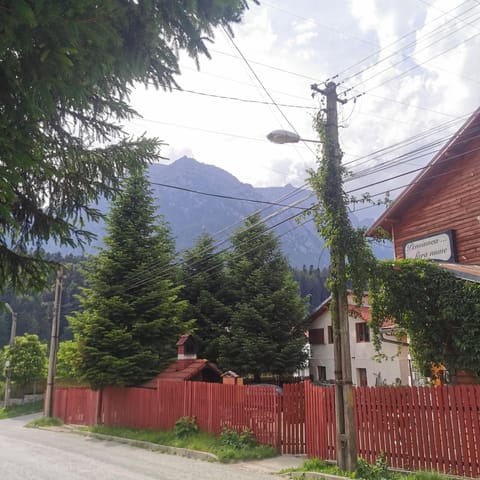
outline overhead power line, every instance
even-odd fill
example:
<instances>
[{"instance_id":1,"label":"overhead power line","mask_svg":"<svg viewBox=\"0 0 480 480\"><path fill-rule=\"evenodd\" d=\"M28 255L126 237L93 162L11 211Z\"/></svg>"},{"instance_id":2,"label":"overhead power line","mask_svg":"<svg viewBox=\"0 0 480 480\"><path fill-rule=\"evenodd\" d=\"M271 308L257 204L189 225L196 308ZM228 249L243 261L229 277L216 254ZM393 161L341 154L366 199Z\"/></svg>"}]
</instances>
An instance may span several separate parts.
<instances>
[{"instance_id":1,"label":"overhead power line","mask_svg":"<svg viewBox=\"0 0 480 480\"><path fill-rule=\"evenodd\" d=\"M377 66L398 54L402 54L402 62L411 57L411 56L402 53L407 49L416 46L428 39L431 36L435 35L435 33L442 30L447 24L441 24L419 39L416 37L418 33L418 29L415 29L403 35L399 38L382 48L371 54L335 75L335 77L339 77L354 67L362 64L366 61L381 54L385 50L399 43L406 38L415 35L415 39L411 42L394 51L388 55L381 58L375 62L363 68L343 79L341 83L345 83L349 80ZM441 15L424 25L424 27L433 23L440 19L443 19L445 15ZM462 13L463 14L467 13L475 9L477 5L473 6ZM469 1L467 0L461 4L463 5Z\"/></svg>"},{"instance_id":2,"label":"overhead power line","mask_svg":"<svg viewBox=\"0 0 480 480\"><path fill-rule=\"evenodd\" d=\"M177 88L173 88L173 90L186 93L213 98L242 102L243 103L251 103L256 104L277 106L289 108L308 109L318 110L318 107L305 105L285 104L280 103L276 103L272 101L267 101L251 99L244 98L231 96L227 96L221 95L205 92L196 91L187 89Z\"/></svg>"},{"instance_id":3,"label":"overhead power line","mask_svg":"<svg viewBox=\"0 0 480 480\"><path fill-rule=\"evenodd\" d=\"M345 192L347 194L353 193L374 186L387 183L393 180L419 172L429 167L431 165L427 165L378 181L365 185L351 189ZM303 211L292 215L272 226L268 227L267 232L286 222L306 213L319 205L315 202L308 207L303 208ZM449 162L454 159L479 151L480 151L480 147L478 147L459 154L453 155L447 159L436 163L439 165L445 162ZM410 182L406 184L388 189L383 192L373 194L371 198L386 194L392 191L402 189L409 185L412 185L418 182ZM461 170L462 167L459 168L440 173L432 176L431 179L437 178L449 174L453 171ZM276 216L286 210L284 208L282 212L278 212L266 218L261 220L262 223L266 222L269 218ZM171 269L176 267L177 264L165 270L162 270L161 274L166 274ZM219 252L219 254L227 251L232 247L226 247ZM357 211L373 207L374 205L354 210ZM467 142L475 138L473 136L465 140ZM220 243L225 243L229 240L225 240ZM156 278L155 275L151 278ZM304 201L305 199L300 200Z\"/></svg>"},{"instance_id":4,"label":"overhead power line","mask_svg":"<svg viewBox=\"0 0 480 480\"><path fill-rule=\"evenodd\" d=\"M305 210L301 207L293 206L280 203L255 199L240 197L226 195L201 191L184 187L152 181L151 180L150 184L168 188L178 190L201 195L225 199L261 204L286 207L296 209Z\"/></svg>"}]
</instances>

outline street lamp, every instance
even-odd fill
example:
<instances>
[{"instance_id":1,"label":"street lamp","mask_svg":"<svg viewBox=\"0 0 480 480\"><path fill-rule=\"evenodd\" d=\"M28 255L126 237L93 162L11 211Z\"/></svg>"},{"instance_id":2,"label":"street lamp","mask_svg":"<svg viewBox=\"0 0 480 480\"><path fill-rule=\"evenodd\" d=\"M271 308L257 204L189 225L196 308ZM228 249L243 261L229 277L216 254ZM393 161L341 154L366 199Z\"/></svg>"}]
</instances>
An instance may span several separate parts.
<instances>
[{"instance_id":1,"label":"street lamp","mask_svg":"<svg viewBox=\"0 0 480 480\"><path fill-rule=\"evenodd\" d=\"M4 406L7 407L10 401L11 379L11 364L10 360L7 360L5 365L6 369L5 395L5 402ZM12 319L10 338L9 345L12 348L14 345L16 330L17 315L8 303L4 303L5 306L10 313L11 313Z\"/></svg>"},{"instance_id":2,"label":"street lamp","mask_svg":"<svg viewBox=\"0 0 480 480\"><path fill-rule=\"evenodd\" d=\"M274 130L267 135L267 139L273 143L277 144L296 143L303 142L318 143L322 143L318 140L314 140L301 138L297 133L285 130Z\"/></svg>"},{"instance_id":3,"label":"street lamp","mask_svg":"<svg viewBox=\"0 0 480 480\"><path fill-rule=\"evenodd\" d=\"M337 463L341 470L354 471L357 465L356 453L356 439L353 398L352 381L346 276L346 252L345 247L346 239L342 237L342 229L338 227L339 219L346 217L346 207L343 196L342 176L339 174L331 176L328 181L328 196L320 192L319 200L324 209L330 213L329 227L327 235L331 238L325 238L330 244L331 264L330 268L332 281L331 294L331 317L334 334L333 338L335 383L336 441ZM340 168L341 157L338 139L338 129L337 106L338 99L335 82L329 82L324 90L320 90L317 86L311 86L314 90L326 96L327 102L325 130L324 153L322 163L326 171L335 172ZM267 137L272 143L296 143L302 140L296 133L281 130L277 130L270 133Z\"/></svg>"}]
</instances>

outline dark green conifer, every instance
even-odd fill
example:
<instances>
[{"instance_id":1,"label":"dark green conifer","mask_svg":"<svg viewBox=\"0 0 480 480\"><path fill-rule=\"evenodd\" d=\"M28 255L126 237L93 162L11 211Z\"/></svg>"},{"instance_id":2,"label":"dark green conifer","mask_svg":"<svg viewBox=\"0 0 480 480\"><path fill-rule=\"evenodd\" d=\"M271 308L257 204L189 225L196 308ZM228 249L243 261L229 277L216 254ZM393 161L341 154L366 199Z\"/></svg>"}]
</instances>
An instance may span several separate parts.
<instances>
[{"instance_id":1,"label":"dark green conifer","mask_svg":"<svg viewBox=\"0 0 480 480\"><path fill-rule=\"evenodd\" d=\"M232 313L228 330L220 339L220 353L219 363L225 368L231 369L242 375L252 374L257 382L261 374L286 375L291 374L305 362L306 356L304 349L306 342L306 303L300 296L298 284L294 281L288 264L281 251L277 240L261 221L259 215L253 215L247 219L244 226L235 232L232 237L233 251L228 260L228 266L231 283Z\"/></svg>"},{"instance_id":2,"label":"dark green conifer","mask_svg":"<svg viewBox=\"0 0 480 480\"><path fill-rule=\"evenodd\" d=\"M226 281L224 256L215 252L213 238L208 235L202 235L194 247L185 253L181 271L181 282L184 286L181 295L189 304L185 312L187 319L194 318L196 327L195 337L198 348L198 356L216 363L219 352L219 337L225 333L225 328L228 324L231 309L225 304L226 298Z\"/></svg>"},{"instance_id":3,"label":"dark green conifer","mask_svg":"<svg viewBox=\"0 0 480 480\"><path fill-rule=\"evenodd\" d=\"M171 265L174 254L174 244L167 225L155 216L155 209L148 182L143 175L135 175L126 181L125 190L114 204L108 218L108 235L105 240L105 248L95 257L90 259L86 268L87 285L81 298L81 310L70 319L79 347L81 373L94 389L110 385L127 386L140 384L153 377L167 365L175 355L175 344L181 334L185 333L191 326L180 319L187 303L178 299L179 287L173 284L174 271Z\"/></svg>"}]
</instances>

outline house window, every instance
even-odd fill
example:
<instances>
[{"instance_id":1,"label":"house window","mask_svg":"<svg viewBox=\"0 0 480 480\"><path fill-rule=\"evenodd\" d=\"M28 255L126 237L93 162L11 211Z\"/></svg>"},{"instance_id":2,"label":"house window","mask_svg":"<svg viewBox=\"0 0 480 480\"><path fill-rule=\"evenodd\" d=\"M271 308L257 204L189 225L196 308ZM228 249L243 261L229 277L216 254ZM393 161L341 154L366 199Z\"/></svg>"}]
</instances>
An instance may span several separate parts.
<instances>
[{"instance_id":1,"label":"house window","mask_svg":"<svg viewBox=\"0 0 480 480\"><path fill-rule=\"evenodd\" d=\"M334 343L333 328L331 325L329 326L328 327L328 342L329 344L333 344Z\"/></svg>"},{"instance_id":2,"label":"house window","mask_svg":"<svg viewBox=\"0 0 480 480\"><path fill-rule=\"evenodd\" d=\"M313 329L309 330L309 343L312 345L318 345L323 344L325 343L324 332L324 328L316 328L318 329Z\"/></svg>"},{"instance_id":3,"label":"house window","mask_svg":"<svg viewBox=\"0 0 480 480\"><path fill-rule=\"evenodd\" d=\"M364 368L357 368L357 382L358 386L363 387L368 386L367 377L367 370Z\"/></svg>"},{"instance_id":4,"label":"house window","mask_svg":"<svg viewBox=\"0 0 480 480\"><path fill-rule=\"evenodd\" d=\"M368 325L364 322L358 322L360 323L356 323L356 339L357 343L364 342L369 342L370 340L370 333Z\"/></svg>"},{"instance_id":5,"label":"house window","mask_svg":"<svg viewBox=\"0 0 480 480\"><path fill-rule=\"evenodd\" d=\"M318 380L320 382L326 382L326 367L324 366L317 366L317 370Z\"/></svg>"}]
</instances>

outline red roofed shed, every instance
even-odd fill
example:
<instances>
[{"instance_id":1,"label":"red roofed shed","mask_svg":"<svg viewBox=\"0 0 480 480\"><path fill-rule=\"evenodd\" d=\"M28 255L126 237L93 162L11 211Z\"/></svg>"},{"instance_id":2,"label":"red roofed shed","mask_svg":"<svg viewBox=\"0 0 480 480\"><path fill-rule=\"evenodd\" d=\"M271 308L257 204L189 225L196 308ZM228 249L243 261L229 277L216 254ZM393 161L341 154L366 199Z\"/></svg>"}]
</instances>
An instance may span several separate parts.
<instances>
[{"instance_id":1,"label":"red roofed shed","mask_svg":"<svg viewBox=\"0 0 480 480\"><path fill-rule=\"evenodd\" d=\"M178 381L176 382L187 381L197 381L215 383L221 383L221 377L222 373L216 365L205 359L196 359L196 347L192 335L187 334L182 336L176 344L178 349L177 360L170 365L165 370L148 382L144 384L145 387L156 388L157 380Z\"/></svg>"}]
</instances>

